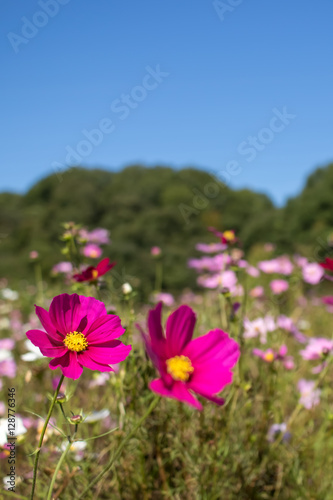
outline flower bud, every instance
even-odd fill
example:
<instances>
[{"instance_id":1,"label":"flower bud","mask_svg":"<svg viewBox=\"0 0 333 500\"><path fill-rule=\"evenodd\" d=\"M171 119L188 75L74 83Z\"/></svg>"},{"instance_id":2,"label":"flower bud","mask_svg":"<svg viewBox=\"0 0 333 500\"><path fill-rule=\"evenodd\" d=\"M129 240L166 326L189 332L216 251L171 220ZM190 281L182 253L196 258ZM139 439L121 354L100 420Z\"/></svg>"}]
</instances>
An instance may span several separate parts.
<instances>
[{"instance_id":1,"label":"flower bud","mask_svg":"<svg viewBox=\"0 0 333 500\"><path fill-rule=\"evenodd\" d=\"M69 422L74 425L78 424L82 422L83 418L81 415L74 415L70 417L69 418Z\"/></svg>"},{"instance_id":2,"label":"flower bud","mask_svg":"<svg viewBox=\"0 0 333 500\"><path fill-rule=\"evenodd\" d=\"M67 399L65 394L63 393L59 393L56 399L56 402L59 403L65 403Z\"/></svg>"}]
</instances>

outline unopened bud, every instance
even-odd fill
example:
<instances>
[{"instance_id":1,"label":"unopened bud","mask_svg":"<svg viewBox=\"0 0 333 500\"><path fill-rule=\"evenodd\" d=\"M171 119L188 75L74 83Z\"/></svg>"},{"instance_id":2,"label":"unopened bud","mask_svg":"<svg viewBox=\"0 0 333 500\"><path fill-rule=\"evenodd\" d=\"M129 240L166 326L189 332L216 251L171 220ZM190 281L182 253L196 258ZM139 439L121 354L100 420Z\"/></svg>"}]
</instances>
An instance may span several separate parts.
<instances>
[{"instance_id":1,"label":"unopened bud","mask_svg":"<svg viewBox=\"0 0 333 500\"><path fill-rule=\"evenodd\" d=\"M74 415L70 417L69 418L70 423L75 424L73 425L78 424L82 422L83 418L81 415Z\"/></svg>"},{"instance_id":2,"label":"unopened bud","mask_svg":"<svg viewBox=\"0 0 333 500\"><path fill-rule=\"evenodd\" d=\"M129 295L132 291L133 290L131 285L128 283L124 283L121 288L122 288L122 291L124 295Z\"/></svg>"},{"instance_id":3,"label":"unopened bud","mask_svg":"<svg viewBox=\"0 0 333 500\"><path fill-rule=\"evenodd\" d=\"M59 393L56 399L57 404L58 403L62 403L66 402L66 395L63 393Z\"/></svg>"}]
</instances>

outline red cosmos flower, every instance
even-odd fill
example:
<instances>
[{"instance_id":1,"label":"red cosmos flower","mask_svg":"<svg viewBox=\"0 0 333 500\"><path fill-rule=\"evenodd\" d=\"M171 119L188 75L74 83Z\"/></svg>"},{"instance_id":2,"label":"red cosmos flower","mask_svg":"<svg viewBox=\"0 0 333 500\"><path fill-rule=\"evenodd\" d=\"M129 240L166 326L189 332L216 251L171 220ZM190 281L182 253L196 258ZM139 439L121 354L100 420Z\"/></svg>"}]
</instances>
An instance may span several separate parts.
<instances>
[{"instance_id":1,"label":"red cosmos flower","mask_svg":"<svg viewBox=\"0 0 333 500\"><path fill-rule=\"evenodd\" d=\"M320 263L320 266L323 268L333 272L333 259L326 257L324 262Z\"/></svg>"},{"instance_id":2,"label":"red cosmos flower","mask_svg":"<svg viewBox=\"0 0 333 500\"><path fill-rule=\"evenodd\" d=\"M227 230L223 232L221 232L217 230L213 227L208 227L208 230L213 233L216 237L220 238L222 244L233 244L237 242L238 240L235 235L235 231L233 230Z\"/></svg>"},{"instance_id":3,"label":"red cosmos flower","mask_svg":"<svg viewBox=\"0 0 333 500\"><path fill-rule=\"evenodd\" d=\"M145 334L138 325L145 343L147 352L160 374L160 378L153 380L150 384L150 389L157 394L179 400L201 410L203 405L191 394L194 392L220 405L224 403L223 399L216 396L227 384L231 383L233 375L231 369L236 363L240 354L239 345L224 332L218 328L201 337L192 340L196 317L191 308L185 304L181 306L168 317L165 337L161 324L161 316L162 302L150 311L148 317L148 325L149 335Z\"/></svg>"},{"instance_id":4,"label":"red cosmos flower","mask_svg":"<svg viewBox=\"0 0 333 500\"><path fill-rule=\"evenodd\" d=\"M92 297L75 295L61 294L53 299L48 312L36 305L36 313L45 331L39 330L29 330L26 334L32 343L40 349L41 353L45 356L53 358L50 362L49 367L54 370L59 366L64 376L75 380L81 376L84 367L102 372L114 371L110 365L119 363L127 357L131 349L131 345L125 345L116 339L124 333L125 329L121 327L121 322L118 316L108 314L103 303Z\"/></svg>"},{"instance_id":5,"label":"red cosmos flower","mask_svg":"<svg viewBox=\"0 0 333 500\"><path fill-rule=\"evenodd\" d=\"M90 266L86 269L80 273L73 275L73 278L78 282L92 281L96 281L100 276L102 276L116 265L116 262L110 263L110 258L106 258L98 263L96 267Z\"/></svg>"}]
</instances>

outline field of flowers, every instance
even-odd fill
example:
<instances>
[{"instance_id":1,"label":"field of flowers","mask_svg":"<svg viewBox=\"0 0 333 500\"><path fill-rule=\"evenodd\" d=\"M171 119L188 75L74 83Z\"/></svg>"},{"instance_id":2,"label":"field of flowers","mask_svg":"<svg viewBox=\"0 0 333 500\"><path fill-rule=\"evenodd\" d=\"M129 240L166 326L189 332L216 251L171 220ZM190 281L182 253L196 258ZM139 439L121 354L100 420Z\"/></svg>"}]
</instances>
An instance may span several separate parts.
<instances>
[{"instance_id":1,"label":"field of flowers","mask_svg":"<svg viewBox=\"0 0 333 500\"><path fill-rule=\"evenodd\" d=\"M332 366L333 258L319 264L299 255L277 255L273 244L267 243L258 252L258 258L249 262L234 231L209 228L212 243L198 243L188 264L197 275L198 290L185 289L177 298L163 288L163 248L146 248L157 276L148 299L144 301L134 279L120 285L113 277L118 265L103 256L103 247L110 244L108 231L100 228L90 230L67 222L62 235L63 255L49 277L42 276L39 255L35 250L29 254L36 276L34 284L23 280L21 288L14 291L7 277L0 279L0 383L2 390L0 421L1 498L26 499L143 499L210 500L255 499L332 500L333 442Z\"/></svg>"}]
</instances>

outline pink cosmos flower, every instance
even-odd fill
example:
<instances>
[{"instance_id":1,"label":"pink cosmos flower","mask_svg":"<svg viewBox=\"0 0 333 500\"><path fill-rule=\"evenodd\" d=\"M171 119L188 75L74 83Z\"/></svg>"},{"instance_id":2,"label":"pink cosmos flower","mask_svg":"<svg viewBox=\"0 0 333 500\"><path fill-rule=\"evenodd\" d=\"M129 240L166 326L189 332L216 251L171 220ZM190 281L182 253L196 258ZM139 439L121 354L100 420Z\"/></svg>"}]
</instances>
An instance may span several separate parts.
<instances>
[{"instance_id":1,"label":"pink cosmos flower","mask_svg":"<svg viewBox=\"0 0 333 500\"><path fill-rule=\"evenodd\" d=\"M74 380L80 377L84 367L103 372L109 372L114 370L108 365L118 363L126 358L131 350L131 346L122 344L119 340L115 340L124 333L119 317L107 314L104 304L92 297L75 295L61 294L53 299L50 306L49 312L36 305L36 313L46 333L40 330L29 330L26 334L33 344L38 347L43 355L52 358L49 365L52 370L59 367L65 376Z\"/></svg>"},{"instance_id":2,"label":"pink cosmos flower","mask_svg":"<svg viewBox=\"0 0 333 500\"><path fill-rule=\"evenodd\" d=\"M34 250L29 253L29 258L33 260L37 259L39 256L39 255L38 251Z\"/></svg>"},{"instance_id":3,"label":"pink cosmos flower","mask_svg":"<svg viewBox=\"0 0 333 500\"><path fill-rule=\"evenodd\" d=\"M302 273L304 281L310 284L314 285L319 283L324 274L324 269L318 264L314 262L313 263L309 263L304 265L302 269Z\"/></svg>"},{"instance_id":4,"label":"pink cosmos flower","mask_svg":"<svg viewBox=\"0 0 333 500\"><path fill-rule=\"evenodd\" d=\"M62 261L54 266L53 265L52 271L54 274L63 273L71 273L73 270L73 266L71 262Z\"/></svg>"},{"instance_id":5,"label":"pink cosmos flower","mask_svg":"<svg viewBox=\"0 0 333 500\"><path fill-rule=\"evenodd\" d=\"M284 315L280 315L277 319L277 323L278 327L287 331L292 334L295 339L299 342L301 343L305 343L308 341L308 337L303 334L300 332L295 324L292 319Z\"/></svg>"},{"instance_id":6,"label":"pink cosmos flower","mask_svg":"<svg viewBox=\"0 0 333 500\"><path fill-rule=\"evenodd\" d=\"M321 391L320 389L315 389L316 384L315 381L306 380L301 378L298 383L298 389L300 392L301 396L298 402L303 405L306 409L310 409L319 404Z\"/></svg>"},{"instance_id":7,"label":"pink cosmos flower","mask_svg":"<svg viewBox=\"0 0 333 500\"><path fill-rule=\"evenodd\" d=\"M278 263L276 259L270 259L272 260L268 260L260 261L257 266L262 272L269 274L277 273L278 271Z\"/></svg>"},{"instance_id":8,"label":"pink cosmos flower","mask_svg":"<svg viewBox=\"0 0 333 500\"><path fill-rule=\"evenodd\" d=\"M321 359L329 354L333 352L333 341L329 339L323 338L310 338L308 344L305 349L300 351L300 355L307 360L316 360Z\"/></svg>"},{"instance_id":9,"label":"pink cosmos flower","mask_svg":"<svg viewBox=\"0 0 333 500\"><path fill-rule=\"evenodd\" d=\"M89 232L85 229L81 229L79 232L81 239L86 241L89 243L104 244L108 244L110 243L109 232L107 229L101 228L97 228Z\"/></svg>"},{"instance_id":10,"label":"pink cosmos flower","mask_svg":"<svg viewBox=\"0 0 333 500\"><path fill-rule=\"evenodd\" d=\"M249 292L250 296L254 298L259 298L264 296L264 288L261 286L256 286Z\"/></svg>"},{"instance_id":11,"label":"pink cosmos flower","mask_svg":"<svg viewBox=\"0 0 333 500\"><path fill-rule=\"evenodd\" d=\"M82 252L84 256L91 258L99 258L102 254L102 249L97 245L93 243L89 243L83 248Z\"/></svg>"},{"instance_id":12,"label":"pink cosmos flower","mask_svg":"<svg viewBox=\"0 0 333 500\"><path fill-rule=\"evenodd\" d=\"M286 275L290 275L293 269L293 265L290 260L288 256L281 256L274 259L262 261L258 263L258 268L263 272L269 274L278 273Z\"/></svg>"},{"instance_id":13,"label":"pink cosmos flower","mask_svg":"<svg viewBox=\"0 0 333 500\"><path fill-rule=\"evenodd\" d=\"M265 243L264 248L265 251L267 252L271 252L275 250L276 247L277 246L271 243Z\"/></svg>"},{"instance_id":14,"label":"pink cosmos flower","mask_svg":"<svg viewBox=\"0 0 333 500\"><path fill-rule=\"evenodd\" d=\"M160 247L156 246L154 246L152 247L150 252L153 257L157 257L161 255L162 251Z\"/></svg>"},{"instance_id":15,"label":"pink cosmos flower","mask_svg":"<svg viewBox=\"0 0 333 500\"><path fill-rule=\"evenodd\" d=\"M247 318L244 319L244 331L243 338L255 338L259 336L261 344L265 344L267 341L267 333L272 332L276 329L276 325L274 320L272 316L266 315L265 317L254 319L256 320L251 321Z\"/></svg>"},{"instance_id":16,"label":"pink cosmos flower","mask_svg":"<svg viewBox=\"0 0 333 500\"><path fill-rule=\"evenodd\" d=\"M111 263L109 258L106 258L101 261L96 266L90 266L88 267L80 273L74 274L73 277L77 282L96 281L100 277L104 275L116 265L116 261Z\"/></svg>"},{"instance_id":17,"label":"pink cosmos flower","mask_svg":"<svg viewBox=\"0 0 333 500\"><path fill-rule=\"evenodd\" d=\"M237 277L234 271L229 270L219 273L206 277L202 276L198 278L197 283L206 288L213 288L211 289L220 288L227 288L231 291L234 289L237 283Z\"/></svg>"},{"instance_id":18,"label":"pink cosmos flower","mask_svg":"<svg viewBox=\"0 0 333 500\"><path fill-rule=\"evenodd\" d=\"M215 253L220 252L226 250L227 246L226 244L220 243L212 243L208 244L204 243L199 243L195 245L196 250L200 251L204 253Z\"/></svg>"},{"instance_id":19,"label":"pink cosmos flower","mask_svg":"<svg viewBox=\"0 0 333 500\"><path fill-rule=\"evenodd\" d=\"M320 265L321 267L330 271L333 271L333 259L331 258L326 257L324 262L320 263Z\"/></svg>"},{"instance_id":20,"label":"pink cosmos flower","mask_svg":"<svg viewBox=\"0 0 333 500\"><path fill-rule=\"evenodd\" d=\"M259 357L268 363L272 363L274 361L281 361L287 370L292 370L294 367L294 361L292 356L288 356L287 353L288 350L286 345L282 345L277 353L270 348L265 351L256 348L251 352L255 355Z\"/></svg>"},{"instance_id":21,"label":"pink cosmos flower","mask_svg":"<svg viewBox=\"0 0 333 500\"><path fill-rule=\"evenodd\" d=\"M153 301L157 303L157 302L161 302L167 306L171 307L175 302L175 300L172 294L164 292L159 292L161 293L156 293L153 297Z\"/></svg>"},{"instance_id":22,"label":"pink cosmos flower","mask_svg":"<svg viewBox=\"0 0 333 500\"><path fill-rule=\"evenodd\" d=\"M148 314L148 325L149 335L145 334L138 325L145 343L147 352L160 374L160 378L156 379L150 383L150 389L157 394L179 400L201 410L203 405L194 397L193 392L220 405L224 404L224 400L216 396L226 385L232 382L232 369L238 360L240 353L238 344L224 332L218 329L213 330L201 337L192 340L193 332L196 320L195 314L189 306L183 305L170 315L166 324L166 335L164 335L161 323L161 316L162 304L160 303Z\"/></svg>"},{"instance_id":23,"label":"pink cosmos flower","mask_svg":"<svg viewBox=\"0 0 333 500\"><path fill-rule=\"evenodd\" d=\"M276 279L277 280L272 280L269 285L273 293L273 294L278 295L286 291L289 287L289 285L287 281L286 280Z\"/></svg>"}]
</instances>

